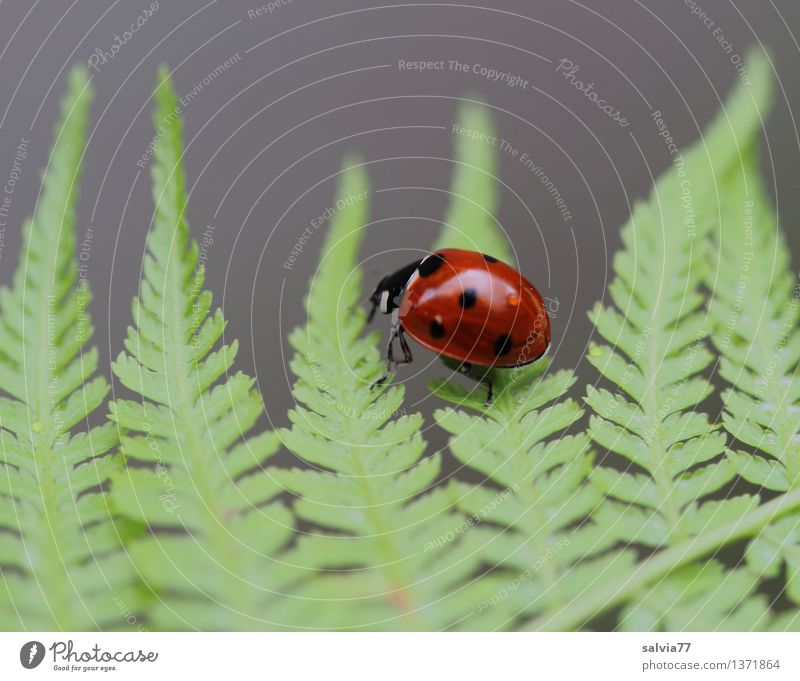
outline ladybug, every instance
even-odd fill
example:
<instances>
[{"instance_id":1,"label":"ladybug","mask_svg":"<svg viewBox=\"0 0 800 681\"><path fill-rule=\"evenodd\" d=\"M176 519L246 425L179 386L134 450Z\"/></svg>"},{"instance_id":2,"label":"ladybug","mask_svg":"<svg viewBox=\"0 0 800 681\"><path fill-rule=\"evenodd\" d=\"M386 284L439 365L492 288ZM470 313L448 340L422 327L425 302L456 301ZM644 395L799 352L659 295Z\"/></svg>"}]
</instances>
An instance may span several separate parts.
<instances>
[{"instance_id":1,"label":"ladybug","mask_svg":"<svg viewBox=\"0 0 800 681\"><path fill-rule=\"evenodd\" d=\"M474 378L473 367L502 368L518 367L534 362L546 352L551 338L549 317L542 297L532 284L513 268L491 256L473 251L457 249L441 249L413 262L381 280L368 300L372 306L368 318L370 322L376 311L393 316L387 347L387 371L374 385L381 385L399 364L411 362L413 358L405 334L424 346L457 363L460 371ZM394 339L399 341L403 361L394 358ZM489 380L487 403L491 402L492 386Z\"/></svg>"}]
</instances>

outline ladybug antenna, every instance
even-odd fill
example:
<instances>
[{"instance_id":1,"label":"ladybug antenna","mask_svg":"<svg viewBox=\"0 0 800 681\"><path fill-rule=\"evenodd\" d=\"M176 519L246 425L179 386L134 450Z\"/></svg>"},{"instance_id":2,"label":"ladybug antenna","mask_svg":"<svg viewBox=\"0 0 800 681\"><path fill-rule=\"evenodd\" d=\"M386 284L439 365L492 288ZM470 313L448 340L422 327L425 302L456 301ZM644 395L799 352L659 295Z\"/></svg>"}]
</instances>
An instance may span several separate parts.
<instances>
[{"instance_id":1,"label":"ladybug antenna","mask_svg":"<svg viewBox=\"0 0 800 681\"><path fill-rule=\"evenodd\" d=\"M376 287L376 290L369 296L362 301L362 305L371 305L371 308L368 313L367 318L367 323L370 323L373 319L375 315L376 311L380 304L380 298L379 287Z\"/></svg>"},{"instance_id":2,"label":"ladybug antenna","mask_svg":"<svg viewBox=\"0 0 800 681\"><path fill-rule=\"evenodd\" d=\"M371 303L372 305L367 317L367 323L370 323L373 319L378 306L377 302L375 302L373 298L370 297L361 302L363 304L367 304Z\"/></svg>"}]
</instances>

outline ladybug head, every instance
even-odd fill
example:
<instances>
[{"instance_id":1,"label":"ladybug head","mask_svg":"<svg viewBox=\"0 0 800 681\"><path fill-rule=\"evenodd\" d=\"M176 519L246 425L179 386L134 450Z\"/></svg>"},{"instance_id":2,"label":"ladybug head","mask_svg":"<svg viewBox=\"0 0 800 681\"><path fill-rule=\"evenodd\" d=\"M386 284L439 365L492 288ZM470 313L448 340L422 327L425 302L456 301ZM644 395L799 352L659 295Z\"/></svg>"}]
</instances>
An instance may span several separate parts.
<instances>
[{"instance_id":1,"label":"ladybug head","mask_svg":"<svg viewBox=\"0 0 800 681\"><path fill-rule=\"evenodd\" d=\"M377 310L386 315L399 307L402 294L408 282L417 269L422 260L418 260L389 275L382 278L366 302L371 303L372 307L368 316L368 321L372 320Z\"/></svg>"}]
</instances>

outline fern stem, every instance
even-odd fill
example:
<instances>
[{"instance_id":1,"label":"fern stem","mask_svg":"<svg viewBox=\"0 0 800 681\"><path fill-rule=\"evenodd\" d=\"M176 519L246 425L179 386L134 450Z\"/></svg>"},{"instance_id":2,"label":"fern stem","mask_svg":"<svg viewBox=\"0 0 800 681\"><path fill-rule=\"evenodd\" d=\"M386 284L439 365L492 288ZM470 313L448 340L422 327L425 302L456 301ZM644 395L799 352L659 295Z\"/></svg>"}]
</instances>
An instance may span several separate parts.
<instances>
[{"instance_id":1,"label":"fern stem","mask_svg":"<svg viewBox=\"0 0 800 681\"><path fill-rule=\"evenodd\" d=\"M674 495L675 484L669 472L667 454L661 440L661 420L658 396L659 387L655 378L658 374L658 359L656 355L657 346L655 342L651 342L649 355L650 361L650 374L653 378L648 387L648 393L646 401L651 410L647 416L653 427L653 436L649 450L652 455L652 475L665 507L665 517L669 524L669 534L668 539L670 544L674 543L675 539L682 539L685 535L681 529L681 512ZM652 316L657 320L660 309L660 297ZM659 324L654 324L654 329L663 328Z\"/></svg>"},{"instance_id":2,"label":"fern stem","mask_svg":"<svg viewBox=\"0 0 800 681\"><path fill-rule=\"evenodd\" d=\"M357 484L363 491L366 506L365 511L376 534L376 543L385 552L384 565L378 568L385 571L392 589L386 596L387 600L402 613L404 625L410 631L428 630L430 627L423 626L424 617L419 616L426 611L416 604L413 596L409 578L405 570L397 568L408 558L404 557L402 549L391 539L394 535L391 527L385 520L382 501L370 481L375 478L360 454L369 444L369 438L365 438L363 431L355 427L355 419L347 418L345 422L347 429L347 441L355 446L350 451L350 458L352 469L357 477ZM345 409L345 413L356 414L360 407L355 404L348 404ZM355 315L363 320L361 312L356 310Z\"/></svg>"},{"instance_id":3,"label":"fern stem","mask_svg":"<svg viewBox=\"0 0 800 681\"><path fill-rule=\"evenodd\" d=\"M417 631L426 630L421 625L419 613L425 611L416 606L412 597L408 579L403 570L398 570L398 567L404 559L402 553L390 538L392 534L391 528L385 523L380 501L369 483L370 475L358 454L354 452L351 457L352 465L358 476L359 486L363 489L367 503L367 513L377 534L377 542L385 552L386 558L384 568L387 573L389 583L393 586L393 590L387 594L387 598L392 605L400 610L404 618L404 623L409 631ZM350 428L350 438L357 437ZM353 442L353 438L348 441Z\"/></svg>"},{"instance_id":4,"label":"fern stem","mask_svg":"<svg viewBox=\"0 0 800 681\"><path fill-rule=\"evenodd\" d=\"M588 589L560 611L543 615L534 619L525 626L526 630L553 630L558 631L573 630L586 624L590 619L611 608L634 598L639 591L681 566L685 565L737 540L756 535L762 529L778 518L800 508L800 489L794 489L765 504L759 506L740 518L662 551L641 563L631 572L596 588Z\"/></svg>"},{"instance_id":5,"label":"fern stem","mask_svg":"<svg viewBox=\"0 0 800 681\"><path fill-rule=\"evenodd\" d=\"M547 519L540 509L537 503L537 495L533 485L531 465L531 461L526 456L526 435L522 433L513 408L505 409L508 418L509 432L516 444L512 453L512 464L514 468L516 478L520 485L520 490L516 493L522 502L522 507L527 510L521 524L527 536L534 546L536 554L540 556L545 556L549 547L543 540L541 529L547 526ZM545 605L549 607L555 607L564 601L558 586L558 576L552 561L544 560L541 569L544 583ZM503 401L503 406L511 405L511 401ZM529 433L528 438L532 437L533 433ZM531 511L536 515L532 516Z\"/></svg>"}]
</instances>

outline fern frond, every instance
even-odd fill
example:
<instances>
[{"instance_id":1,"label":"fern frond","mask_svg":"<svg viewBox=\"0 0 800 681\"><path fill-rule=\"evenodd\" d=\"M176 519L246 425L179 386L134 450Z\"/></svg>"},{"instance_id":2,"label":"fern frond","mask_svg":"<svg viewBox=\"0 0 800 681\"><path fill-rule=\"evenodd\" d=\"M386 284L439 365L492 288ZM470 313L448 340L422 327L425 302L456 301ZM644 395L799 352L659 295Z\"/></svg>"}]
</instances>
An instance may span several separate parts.
<instances>
[{"instance_id":1,"label":"fern frond","mask_svg":"<svg viewBox=\"0 0 800 681\"><path fill-rule=\"evenodd\" d=\"M181 124L177 100L166 70L161 69L153 122L161 128L151 173L156 215L148 239L139 296L133 302L134 327L129 328L123 351L112 365L119 382L138 395L136 400L114 400L110 414L123 430L122 449L129 466L113 479L113 499L120 512L150 530L146 538L132 545L130 552L147 587L158 597L148 614L161 629L232 630L274 628L282 623L275 596L294 575L276 556L292 536L293 520L288 510L275 499L282 489L263 466L280 444L272 432L249 435L264 409L252 378L240 373L231 374L238 343L219 344L226 325L221 310L212 311L212 294L203 288L205 268L187 226Z\"/></svg>"},{"instance_id":2,"label":"fern frond","mask_svg":"<svg viewBox=\"0 0 800 681\"><path fill-rule=\"evenodd\" d=\"M483 392L466 389L452 381L434 381L430 387L436 395L461 407L436 410L434 415L438 424L452 435L448 448L461 463L486 477L480 486L459 482L450 483L459 506L473 520L470 534L480 546L484 561L496 568L491 577L495 592L477 606L462 627L482 629L512 626L519 617L558 607L582 582L581 570L573 570L576 563L609 546L594 526L575 527L592 514L602 497L597 490L585 483L593 464L587 434L567 435L563 434L582 416L582 409L574 400L562 398L575 381L573 372L565 370L549 373L547 359L530 366L496 373L496 399L486 407Z\"/></svg>"},{"instance_id":3,"label":"fern frond","mask_svg":"<svg viewBox=\"0 0 800 681\"><path fill-rule=\"evenodd\" d=\"M800 381L797 376L800 365L800 332L796 326L800 315L800 290L790 270L789 252L759 175L755 147L749 151L729 185L730 199L723 208L722 227L719 236L719 273L708 281L714 295L709 308L717 329L713 342L721 355L720 374L731 387L723 394L725 410L723 421L728 432L740 442L750 447L755 456L741 451L731 454L737 473L752 483L780 493L800 485Z\"/></svg>"},{"instance_id":4,"label":"fern frond","mask_svg":"<svg viewBox=\"0 0 800 681\"><path fill-rule=\"evenodd\" d=\"M767 629L792 626L792 618L775 612L756 591L767 570L753 570L756 558L770 562L773 574L780 562L761 549L748 559L748 566L729 570L707 557L730 543L781 528L783 535L791 535L800 497L798 489L759 506L759 497L748 495L710 500L704 498L725 486L737 471L725 453L726 439L701 415L691 409L711 391L697 375L710 362L705 345L698 345L706 332L698 290L711 276L701 260L712 261L708 239L687 249L685 232L671 227L680 223L681 185L668 175L659 179L648 205L639 207L623 233L626 248L615 262L617 276L610 289L616 309L598 306L592 315L599 332L623 352L606 347L594 351L592 359L606 378L617 384L627 395L589 388L586 401L598 415L592 418L591 433L597 442L627 458L647 474L600 470L593 477L609 497L592 519L626 541L662 549L622 574L598 572L595 580L565 608L542 615L530 623L530 629L580 627L610 608L626 602L619 619L622 628ZM691 183L694 201L703 203L703 213L696 213L693 236L708 235L720 217L713 209L717 188L725 199L737 190L727 183L754 145L772 89L766 60L751 57L749 64L753 87L740 86L702 140L684 155L683 172ZM638 265L633 249L639 243L650 257L648 267ZM654 211L660 198L665 218L663 228ZM736 597L717 588L735 584ZM610 553L605 559L619 564ZM649 301L639 291L648 291Z\"/></svg>"},{"instance_id":5,"label":"fern frond","mask_svg":"<svg viewBox=\"0 0 800 681\"><path fill-rule=\"evenodd\" d=\"M655 553L647 559L631 565L629 552L611 552L605 558L604 570L595 573L594 578L586 581L588 586L564 608L540 615L525 626L526 630L573 630L584 626L598 615L625 603L633 602L683 568L714 554L721 548L750 537L756 536L766 528L780 523L782 518L790 518L800 510L800 488L779 496L721 525L708 528L701 533ZM765 628L774 629L781 627L787 629L798 626L798 613L794 612L777 614ZM664 610L655 612L654 621L664 621ZM585 565L586 570L592 568L591 561ZM676 599L672 605L680 605ZM657 610L651 601L651 608Z\"/></svg>"},{"instance_id":6,"label":"fern frond","mask_svg":"<svg viewBox=\"0 0 800 681\"><path fill-rule=\"evenodd\" d=\"M97 365L96 348L85 348L93 332L87 310L90 294L85 276L79 279L75 246L75 210L92 93L85 70L76 68L69 75L68 93L62 101L60 120L54 131L55 140L35 216L23 226L22 259L14 275L13 286L0 292L0 405L0 630L81 630L120 626L124 622L114 599L126 600L129 573L120 557L117 532L108 513L105 493L98 491L117 463L108 453L118 442L112 425L88 429L87 418L103 403L109 387L103 377L94 377Z\"/></svg>"},{"instance_id":7,"label":"fern frond","mask_svg":"<svg viewBox=\"0 0 800 681\"><path fill-rule=\"evenodd\" d=\"M475 102L465 102L459 107L456 124L452 128L455 150L455 160L449 200L442 231L433 248L459 248L486 253L512 264L514 260L507 240L497 219L497 211L499 204L497 173L497 144L494 124L485 106Z\"/></svg>"},{"instance_id":8,"label":"fern frond","mask_svg":"<svg viewBox=\"0 0 800 681\"><path fill-rule=\"evenodd\" d=\"M716 221L716 184L738 161L738 149L748 147L761 128L759 109L763 109L772 89L764 60L751 60L752 88L741 85L698 143L674 159L674 166L658 179L647 202L639 203L622 231L623 249L614 259L615 277L609 288L612 305L597 304L590 316L599 334L611 345L593 344L587 358L617 390L588 387L586 401L594 412L589 426L592 437L600 446L627 459L632 466L625 473L609 468L600 469L593 478L610 500L595 518L625 541L655 548L666 546L718 525L758 504L758 498L745 496L701 505L702 500L726 486L736 474L730 460L721 457L726 447L726 437L697 407L714 389L703 373L714 360L705 340L709 330L701 290L708 273L708 237Z\"/></svg>"},{"instance_id":9,"label":"fern frond","mask_svg":"<svg viewBox=\"0 0 800 681\"><path fill-rule=\"evenodd\" d=\"M383 369L377 346L378 334L362 335L367 317L359 307L362 273L356 262L367 216L367 202L362 200L336 213L323 246L319 269L313 278L306 304L308 322L291 333L290 342L296 351L290 365L297 379L292 391L299 404L289 413L292 429L281 432L284 444L314 470L293 469L276 473L284 486L301 497L295 504L295 512L318 529L301 539L291 559L299 566L320 571L309 588L300 593L308 599L309 620L315 628L441 629L462 618L473 602L466 579L478 566L466 544L459 540L460 517L450 512L451 498L444 488L428 492L440 473L440 455L426 456L419 414L407 415L402 405L404 392L402 386L371 388ZM360 195L369 190L362 168L350 160L344 170L338 195Z\"/></svg>"},{"instance_id":10,"label":"fern frond","mask_svg":"<svg viewBox=\"0 0 800 681\"><path fill-rule=\"evenodd\" d=\"M623 608L620 614L620 629L630 631L749 631L766 629L774 619L767 596L755 593L760 580L749 571L743 568L728 570L716 559L691 564L678 570L639 593L636 600Z\"/></svg>"},{"instance_id":11,"label":"fern frond","mask_svg":"<svg viewBox=\"0 0 800 681\"><path fill-rule=\"evenodd\" d=\"M429 386L435 395L459 407L436 410L434 416L438 424L451 435L448 447L457 460L485 478L480 486L454 481L449 486L460 510L468 516L469 537L478 547L483 561L493 569L477 581L486 594L458 625L466 629L509 628L520 618L557 605L581 582L580 570L571 570L579 560L608 547L593 527L574 531L574 527L592 513L601 497L597 490L584 483L593 465L587 435L564 435L584 412L574 400L563 398L576 380L572 371L547 372L549 361L545 359L529 367L491 371L496 399L487 407L483 388L474 385L467 389L454 380L434 380ZM513 263L507 240L490 213L497 204L494 146L462 135L457 140L457 161L453 184L454 198L435 248L460 247L484 250ZM461 108L456 128L494 135L493 125L484 108L469 103ZM477 210L473 200L475 196L487 197L483 204L492 208L487 213Z\"/></svg>"},{"instance_id":12,"label":"fern frond","mask_svg":"<svg viewBox=\"0 0 800 681\"><path fill-rule=\"evenodd\" d=\"M800 289L792 274L788 249L758 171L756 144L743 154L741 167L735 169L726 186L726 193L730 198L723 208L718 239L719 272L708 281L713 295L708 307L715 326L714 343L721 355L720 375L729 385L723 394L725 428L736 441L736 449L727 453L732 466L742 478L770 493L800 489L800 333L797 326L800 315ZM800 513L764 529L749 545L746 552L747 564L755 574L764 578L776 577L785 562L785 594L796 604L800 604Z\"/></svg>"}]
</instances>

